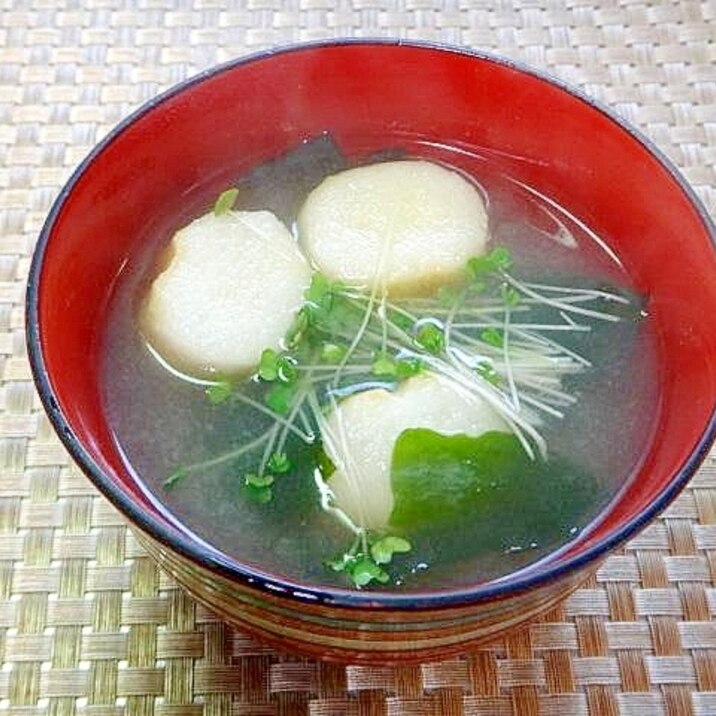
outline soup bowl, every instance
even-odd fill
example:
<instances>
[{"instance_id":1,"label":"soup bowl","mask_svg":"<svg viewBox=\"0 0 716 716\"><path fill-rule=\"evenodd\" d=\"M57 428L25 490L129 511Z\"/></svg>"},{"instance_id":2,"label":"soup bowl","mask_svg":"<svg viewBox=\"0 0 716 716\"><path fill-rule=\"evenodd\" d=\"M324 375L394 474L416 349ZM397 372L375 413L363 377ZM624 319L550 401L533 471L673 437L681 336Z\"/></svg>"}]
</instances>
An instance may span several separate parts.
<instances>
[{"instance_id":1,"label":"soup bowl","mask_svg":"<svg viewBox=\"0 0 716 716\"><path fill-rule=\"evenodd\" d=\"M500 58L454 48L398 42L350 41L291 47L240 59L197 76L147 103L110 133L80 166L58 196L41 234L31 269L27 297L27 334L33 374L45 408L65 447L96 486L125 515L148 553L195 597L229 621L274 645L327 659L383 663L444 657L484 642L554 606L580 584L608 554L641 529L675 498L706 454L714 435L716 390L716 333L709 324L716 315L716 257L713 227L694 193L658 150L611 112L552 78ZM100 363L110 300L129 260L148 243L185 223L239 175L326 131L349 157L361 157L386 147L416 149L429 159L442 145L456 148L467 172L473 157L486 154L503 170L568 209L604 237L647 302L656 335L658 402L654 439L646 446L639 466L596 522L553 556L503 578L464 587L411 593L333 588L293 580L229 556L199 539L152 499L124 461L103 408Z\"/></svg>"}]
</instances>

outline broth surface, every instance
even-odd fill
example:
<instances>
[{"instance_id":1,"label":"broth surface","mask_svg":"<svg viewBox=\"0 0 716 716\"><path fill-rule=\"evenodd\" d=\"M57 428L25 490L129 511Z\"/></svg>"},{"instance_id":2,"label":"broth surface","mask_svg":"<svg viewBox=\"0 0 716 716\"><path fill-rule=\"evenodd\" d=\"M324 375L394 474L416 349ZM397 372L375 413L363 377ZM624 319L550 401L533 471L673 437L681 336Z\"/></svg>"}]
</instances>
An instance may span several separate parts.
<instances>
[{"instance_id":1,"label":"broth surface","mask_svg":"<svg viewBox=\"0 0 716 716\"><path fill-rule=\"evenodd\" d=\"M185 479L171 491L162 484L178 466L200 462L241 446L265 431L271 420L242 404L211 405L200 386L174 376L149 352L137 327L137 312L170 234L161 232L128 267L113 296L104 354L104 398L109 422L127 465L158 502L195 535L229 555L267 572L318 585L346 586L343 577L327 568L325 562L343 549L349 537L343 527L321 509L312 475L301 467L310 450L296 441L287 443L299 467L282 481L269 505L254 504L241 493L241 476L256 464L256 455L246 455L234 464L210 467ZM593 482L588 507L580 506L560 532L539 544L503 544L503 548L485 551L479 543L481 526L466 524L448 538L417 537L413 542L414 550L399 561L396 590L446 589L498 578L549 555L594 520L635 471L651 439L658 406L654 336L650 334L649 321L624 321L599 325L584 333L565 333L564 344L588 358L593 367L564 381L578 401L560 418L545 415L540 430L552 452L576 465ZM514 258L513 273L523 280L577 287L610 286L629 291L629 278L608 248L608 237L597 237L583 223L532 188L515 182L487 160L471 176L486 191L492 244L508 247ZM239 208L271 208L290 226L302 197L323 176L341 169L345 162L323 140L290 156L290 160L262 167L244 181ZM460 168L459 155L445 148L440 160ZM246 395L259 397L260 385L249 380L245 384ZM411 153L419 157L426 149L417 144Z\"/></svg>"}]
</instances>

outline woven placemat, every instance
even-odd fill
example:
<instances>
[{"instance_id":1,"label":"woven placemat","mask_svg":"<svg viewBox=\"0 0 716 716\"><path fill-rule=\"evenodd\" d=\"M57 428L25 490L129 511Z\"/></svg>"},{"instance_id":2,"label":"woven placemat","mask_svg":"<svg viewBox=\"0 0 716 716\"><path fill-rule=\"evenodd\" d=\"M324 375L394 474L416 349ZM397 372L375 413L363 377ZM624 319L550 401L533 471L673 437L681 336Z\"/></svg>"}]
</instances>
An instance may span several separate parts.
<instances>
[{"instance_id":1,"label":"woven placemat","mask_svg":"<svg viewBox=\"0 0 716 716\"><path fill-rule=\"evenodd\" d=\"M710 459L668 513L604 565L594 580L528 630L454 661L401 668L347 667L317 663L274 652L223 624L192 601L156 568L134 541L124 521L69 461L41 410L30 379L23 334L23 291L32 246L52 201L73 167L118 120L155 93L217 62L272 45L337 36L401 36L458 43L521 59L585 88L644 130L682 169L710 210L716 209L716 6L713 2L642 2L638 0L523 2L468 0L245 0L84 0L0 0L0 470L0 713L104 716L141 715L192 716L309 714L313 716L543 715L716 715L716 493L716 460Z\"/></svg>"}]
</instances>

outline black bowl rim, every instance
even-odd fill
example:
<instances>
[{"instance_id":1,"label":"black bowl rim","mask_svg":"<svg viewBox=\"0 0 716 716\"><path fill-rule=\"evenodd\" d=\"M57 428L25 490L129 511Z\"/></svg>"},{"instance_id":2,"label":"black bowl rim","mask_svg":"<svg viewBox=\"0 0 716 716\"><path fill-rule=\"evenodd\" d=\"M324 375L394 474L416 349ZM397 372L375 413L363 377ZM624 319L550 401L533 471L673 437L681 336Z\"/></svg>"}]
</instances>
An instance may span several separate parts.
<instances>
[{"instance_id":1,"label":"black bowl rim","mask_svg":"<svg viewBox=\"0 0 716 716\"><path fill-rule=\"evenodd\" d=\"M464 607L490 600L501 599L541 586L570 572L576 573L604 557L649 523L673 501L708 454L709 447L716 437L716 402L704 431L690 454L658 497L619 529L581 553L561 562L533 570L528 567L511 579L509 575L501 580L453 590L396 594L305 585L243 565L216 550L211 553L184 534L170 530L166 524L137 506L136 502L105 475L74 434L55 397L42 353L38 309L39 287L44 255L57 219L74 187L90 164L120 135L137 120L174 96L208 79L246 64L266 60L276 55L349 45L407 47L411 49L455 54L493 63L537 78L560 89L604 115L656 158L675 181L700 217L716 250L716 229L700 199L677 168L653 142L609 108L580 90L548 73L491 53L443 43L386 38L343 38L285 45L243 56L215 66L179 83L146 102L120 122L104 139L97 144L75 170L56 198L41 231L30 267L26 299L26 334L30 363L35 383L45 410L66 449L105 497L142 530L196 564L273 596L283 596L295 601L361 609L389 609L409 613L429 609Z\"/></svg>"}]
</instances>

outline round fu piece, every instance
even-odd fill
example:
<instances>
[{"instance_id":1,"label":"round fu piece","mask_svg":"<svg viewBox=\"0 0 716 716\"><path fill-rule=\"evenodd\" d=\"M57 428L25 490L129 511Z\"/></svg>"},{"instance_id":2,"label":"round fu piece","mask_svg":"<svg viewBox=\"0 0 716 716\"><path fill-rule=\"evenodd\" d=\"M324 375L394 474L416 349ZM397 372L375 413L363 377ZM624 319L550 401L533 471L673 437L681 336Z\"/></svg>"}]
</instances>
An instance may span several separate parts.
<instances>
[{"instance_id":1,"label":"round fu piece","mask_svg":"<svg viewBox=\"0 0 716 716\"><path fill-rule=\"evenodd\" d=\"M170 365L183 372L196 376L228 376L244 374L255 368L264 349L278 347L302 303L304 291L310 282L311 271L288 229L269 211L206 214L179 231L173 238L168 251L169 259L167 266L154 280L143 308L141 320L142 329L150 345Z\"/></svg>"},{"instance_id":2,"label":"round fu piece","mask_svg":"<svg viewBox=\"0 0 716 716\"><path fill-rule=\"evenodd\" d=\"M320 270L330 278L393 295L422 295L459 278L469 258L484 253L488 237L488 220L483 200L475 185L456 172L427 161L405 160L362 166L330 176L311 192L301 210L298 219L299 239L306 253Z\"/></svg>"},{"instance_id":3,"label":"round fu piece","mask_svg":"<svg viewBox=\"0 0 716 716\"><path fill-rule=\"evenodd\" d=\"M449 380L435 375L419 375L407 380L394 392L382 388L368 390L346 398L327 418L327 429L324 435L324 449L336 468L327 483L334 495L334 504L345 512L357 526L379 530L387 528L394 503L391 482L391 465L394 446L402 432L411 428L425 428L445 435L462 434L475 437L490 431L509 431L508 426L488 403Z\"/></svg>"}]
</instances>

